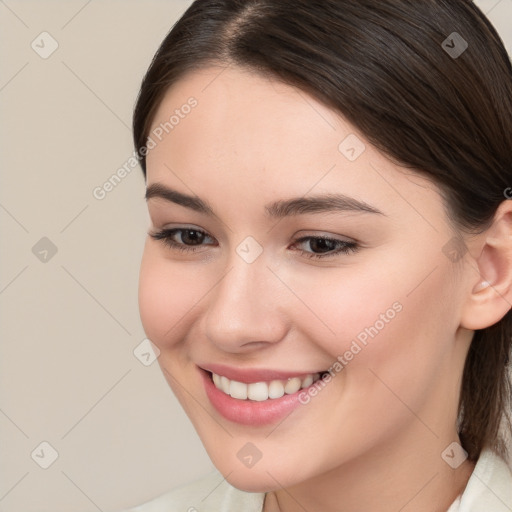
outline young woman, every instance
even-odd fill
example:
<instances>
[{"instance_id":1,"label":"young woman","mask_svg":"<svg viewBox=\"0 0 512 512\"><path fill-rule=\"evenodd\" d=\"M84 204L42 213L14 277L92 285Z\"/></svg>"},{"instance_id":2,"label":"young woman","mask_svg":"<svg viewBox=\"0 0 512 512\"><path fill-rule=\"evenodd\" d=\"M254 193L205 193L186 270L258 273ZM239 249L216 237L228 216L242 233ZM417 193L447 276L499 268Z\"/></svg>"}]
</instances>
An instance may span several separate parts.
<instances>
[{"instance_id":1,"label":"young woman","mask_svg":"<svg viewBox=\"0 0 512 512\"><path fill-rule=\"evenodd\" d=\"M159 349L161 369L194 425L218 472L134 509L138 512L190 511L319 512L503 512L512 510L512 475L506 462L511 394L508 376L512 335L512 147L512 67L499 36L479 9L469 0L196 0L162 43L143 82L134 115L134 139L147 182L146 195L151 221L140 273L140 311L146 334Z\"/></svg>"}]
</instances>

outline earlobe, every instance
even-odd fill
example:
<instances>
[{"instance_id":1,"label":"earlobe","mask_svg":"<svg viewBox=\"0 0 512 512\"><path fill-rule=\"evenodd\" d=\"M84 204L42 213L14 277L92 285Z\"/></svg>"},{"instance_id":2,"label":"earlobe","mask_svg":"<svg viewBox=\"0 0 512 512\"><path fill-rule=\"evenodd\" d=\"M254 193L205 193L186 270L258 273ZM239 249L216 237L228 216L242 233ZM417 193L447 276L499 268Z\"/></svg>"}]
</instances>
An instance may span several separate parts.
<instances>
[{"instance_id":1,"label":"earlobe","mask_svg":"<svg viewBox=\"0 0 512 512\"><path fill-rule=\"evenodd\" d=\"M483 290L493 285L487 281L484 280L476 284L472 291L472 294L474 294L478 293Z\"/></svg>"},{"instance_id":2,"label":"earlobe","mask_svg":"<svg viewBox=\"0 0 512 512\"><path fill-rule=\"evenodd\" d=\"M477 330L486 328L499 322L512 307L512 201L506 200L499 207L489 228L478 236L480 250L478 256L474 258L471 267L477 266L479 273L478 280L471 282L471 291L464 306L461 324L466 329Z\"/></svg>"}]
</instances>

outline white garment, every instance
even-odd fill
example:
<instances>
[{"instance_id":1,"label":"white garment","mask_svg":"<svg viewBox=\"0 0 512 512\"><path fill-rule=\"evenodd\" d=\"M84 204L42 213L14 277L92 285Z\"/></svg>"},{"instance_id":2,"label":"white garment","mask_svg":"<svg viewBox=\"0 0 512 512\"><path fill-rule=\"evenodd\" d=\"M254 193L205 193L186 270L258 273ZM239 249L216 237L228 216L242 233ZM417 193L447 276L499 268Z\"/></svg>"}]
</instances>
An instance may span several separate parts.
<instances>
[{"instance_id":1,"label":"white garment","mask_svg":"<svg viewBox=\"0 0 512 512\"><path fill-rule=\"evenodd\" d=\"M124 512L262 512L264 493L249 493L238 490L225 481L220 473L215 472L199 480L173 490L147 503ZM462 495L457 498L447 512L512 512L512 472L504 460L489 449L483 449L472 474Z\"/></svg>"},{"instance_id":2,"label":"white garment","mask_svg":"<svg viewBox=\"0 0 512 512\"><path fill-rule=\"evenodd\" d=\"M484 449L481 454L467 484L465 491L456 499L447 512L512 512L512 471L505 461L489 449Z\"/></svg>"}]
</instances>

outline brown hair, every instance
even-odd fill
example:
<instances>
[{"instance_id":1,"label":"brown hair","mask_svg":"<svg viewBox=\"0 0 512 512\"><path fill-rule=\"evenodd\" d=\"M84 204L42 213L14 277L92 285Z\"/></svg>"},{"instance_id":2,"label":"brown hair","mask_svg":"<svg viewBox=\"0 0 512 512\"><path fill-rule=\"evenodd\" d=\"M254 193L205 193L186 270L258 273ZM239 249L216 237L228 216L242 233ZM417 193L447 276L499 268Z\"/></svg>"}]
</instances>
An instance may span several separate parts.
<instances>
[{"instance_id":1,"label":"brown hair","mask_svg":"<svg viewBox=\"0 0 512 512\"><path fill-rule=\"evenodd\" d=\"M155 112L168 89L189 71L213 64L242 66L275 77L306 92L344 116L376 147L396 162L432 179L442 193L446 209L455 228L469 232L482 231L490 224L507 188L512 184L512 69L509 57L498 34L482 12L469 0L237 0L197 0L190 7L161 44L142 83L133 118L135 146L145 175L146 144ZM475 461L485 445L507 457L507 445L499 434L501 420L510 429L509 410L512 396L508 370L512 340L512 314L510 310L496 325L475 332L464 368L459 407L459 435L470 459Z\"/></svg>"}]
</instances>

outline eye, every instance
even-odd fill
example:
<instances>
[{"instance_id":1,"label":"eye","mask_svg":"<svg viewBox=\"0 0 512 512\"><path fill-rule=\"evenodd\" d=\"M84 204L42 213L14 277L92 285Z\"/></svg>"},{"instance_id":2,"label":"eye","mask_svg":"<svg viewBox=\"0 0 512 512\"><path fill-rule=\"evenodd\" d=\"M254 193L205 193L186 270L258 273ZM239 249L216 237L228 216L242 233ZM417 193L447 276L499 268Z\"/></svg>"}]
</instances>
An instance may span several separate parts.
<instances>
[{"instance_id":1,"label":"eye","mask_svg":"<svg viewBox=\"0 0 512 512\"><path fill-rule=\"evenodd\" d=\"M191 228L173 228L169 229L165 229L149 234L153 239L160 241L165 245L173 249L195 252L199 247L207 245L216 245L216 241L205 232L199 229Z\"/></svg>"},{"instance_id":2,"label":"eye","mask_svg":"<svg viewBox=\"0 0 512 512\"><path fill-rule=\"evenodd\" d=\"M218 244L215 239L202 230L194 228L169 228L148 234L155 240L161 241L166 246L172 249L187 252L196 252L203 246L214 246ZM356 242L337 239L329 237L310 236L301 238L295 241L292 247L297 248L302 255L308 258L313 258L317 259L333 257L339 254L348 254L356 252L360 247Z\"/></svg>"},{"instance_id":3,"label":"eye","mask_svg":"<svg viewBox=\"0 0 512 512\"><path fill-rule=\"evenodd\" d=\"M309 258L314 258L318 259L331 257L340 254L348 254L356 252L359 248L359 246L356 242L343 240L327 237L314 237L310 236L301 238L294 243L294 246L298 246L301 254Z\"/></svg>"}]
</instances>

